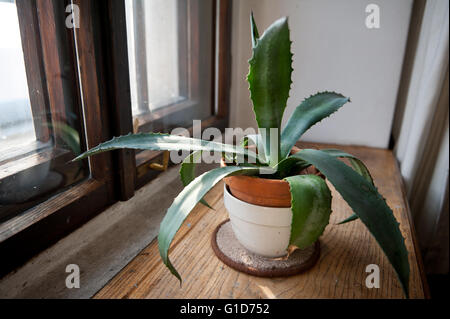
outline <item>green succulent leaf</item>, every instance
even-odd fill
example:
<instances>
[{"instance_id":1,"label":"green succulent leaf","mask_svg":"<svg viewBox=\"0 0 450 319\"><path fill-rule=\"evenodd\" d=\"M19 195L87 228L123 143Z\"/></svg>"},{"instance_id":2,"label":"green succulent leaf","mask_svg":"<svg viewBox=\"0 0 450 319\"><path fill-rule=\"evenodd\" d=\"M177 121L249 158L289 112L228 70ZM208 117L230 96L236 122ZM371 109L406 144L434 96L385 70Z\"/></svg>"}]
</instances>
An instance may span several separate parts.
<instances>
[{"instance_id":1,"label":"green succulent leaf","mask_svg":"<svg viewBox=\"0 0 450 319\"><path fill-rule=\"evenodd\" d=\"M291 149L304 133L313 125L335 112L346 103L350 101L350 99L340 94L333 92L321 92L323 93L318 93L306 99L297 107L284 128L281 135L281 158L286 158L289 154Z\"/></svg>"},{"instance_id":2,"label":"green succulent leaf","mask_svg":"<svg viewBox=\"0 0 450 319\"><path fill-rule=\"evenodd\" d=\"M373 179L369 171L363 162L353 155L337 149L322 149L321 151L325 152L330 155L334 157L343 158L347 158L355 171L357 172L373 185L374 185Z\"/></svg>"},{"instance_id":3,"label":"green succulent leaf","mask_svg":"<svg viewBox=\"0 0 450 319\"><path fill-rule=\"evenodd\" d=\"M244 147L249 146L249 141L251 141L256 147L258 151L258 157L260 162L265 163L267 162L267 158L266 158L264 142L260 134L250 134L245 136L244 136L242 140L241 141L241 145Z\"/></svg>"},{"instance_id":4,"label":"green succulent leaf","mask_svg":"<svg viewBox=\"0 0 450 319\"><path fill-rule=\"evenodd\" d=\"M195 170L196 164L201 162L201 156L203 152L204 151L195 151L185 158L182 163L180 169L179 174L180 172L180 177L184 187L190 184L195 178ZM200 203L209 208L213 210L214 210L204 199L200 199Z\"/></svg>"},{"instance_id":5,"label":"green succulent leaf","mask_svg":"<svg viewBox=\"0 0 450 319\"><path fill-rule=\"evenodd\" d=\"M337 225L340 225L345 224L352 221L359 219L359 218L357 214L354 214L349 217L345 219L340 222L337 223Z\"/></svg>"},{"instance_id":6,"label":"green succulent leaf","mask_svg":"<svg viewBox=\"0 0 450 319\"><path fill-rule=\"evenodd\" d=\"M295 175L284 179L289 183L291 196L291 208L293 213L291 230L290 245L303 249L313 244L322 234L329 222L331 211L331 202L332 198L330 190L323 179L314 175Z\"/></svg>"},{"instance_id":7,"label":"green succulent leaf","mask_svg":"<svg viewBox=\"0 0 450 319\"><path fill-rule=\"evenodd\" d=\"M176 276L181 281L181 277L172 264L168 255L170 245L176 233L188 215L198 202L204 197L207 192L219 182L222 178L233 175L253 175L258 173L260 169L235 166L228 166L226 167L216 168L201 175L188 184L179 194L175 199L167 211L166 215L161 223L158 238L159 251L164 264L168 267L172 274Z\"/></svg>"},{"instance_id":8,"label":"green succulent leaf","mask_svg":"<svg viewBox=\"0 0 450 319\"><path fill-rule=\"evenodd\" d=\"M357 172L372 184L373 184L373 180L371 175L369 171L362 161L353 155L347 153L343 151L336 149L322 149L321 151L325 152L330 155L334 157L341 158L347 158L351 164L354 170ZM300 156L294 154L284 159L275 167L281 176L284 177L291 173L294 167L298 170L304 169L311 165L305 161L300 158Z\"/></svg>"},{"instance_id":9,"label":"green succulent leaf","mask_svg":"<svg viewBox=\"0 0 450 319\"><path fill-rule=\"evenodd\" d=\"M315 166L330 181L357 215L374 237L385 254L396 272L406 296L408 297L409 278L410 270L407 251L404 240L397 221L394 216L392 211L386 203L384 199L378 192L374 185L341 161L323 151L309 149L305 149L295 154L305 161Z\"/></svg>"},{"instance_id":10,"label":"green succulent leaf","mask_svg":"<svg viewBox=\"0 0 450 319\"><path fill-rule=\"evenodd\" d=\"M244 155L255 160L257 159L257 154L242 148L233 146L231 145L180 136L156 133L140 133L136 134L130 134L114 138L111 140L103 143L78 156L74 160L78 160L100 153L112 150L128 148L129 149L161 150L174 151L195 151L199 150L208 151L223 152L235 154Z\"/></svg>"},{"instance_id":11,"label":"green succulent leaf","mask_svg":"<svg viewBox=\"0 0 450 319\"><path fill-rule=\"evenodd\" d=\"M274 167L277 171L279 175L283 178L289 175L292 171L294 167L299 171L308 167L311 165L294 154L282 160Z\"/></svg>"},{"instance_id":12,"label":"green succulent leaf","mask_svg":"<svg viewBox=\"0 0 450 319\"><path fill-rule=\"evenodd\" d=\"M265 130L265 150L271 166L276 165L280 158L280 128L283 115L289 95L290 87L291 83L292 63L291 42L289 36L289 31L287 18L285 17L274 22L255 43L252 57L249 61L250 67L247 79L249 83L250 96L253 103L253 107L257 123L260 129ZM251 18L253 29L252 34L254 38L257 34L253 18ZM271 141L277 141L276 149L272 150L270 146ZM276 130L270 131L271 128Z\"/></svg>"},{"instance_id":13,"label":"green succulent leaf","mask_svg":"<svg viewBox=\"0 0 450 319\"><path fill-rule=\"evenodd\" d=\"M251 26L252 40L252 44L253 48L255 47L259 38L259 34L254 18L253 12L251 12L250 20Z\"/></svg>"},{"instance_id":14,"label":"green succulent leaf","mask_svg":"<svg viewBox=\"0 0 450 319\"><path fill-rule=\"evenodd\" d=\"M373 185L374 185L373 179L369 171L362 161L352 155L337 149L322 149L321 151L325 152L335 157L343 158L347 158L355 171L357 172L367 180ZM356 214L354 214L339 223L336 224L340 225L356 220L359 218Z\"/></svg>"}]
</instances>

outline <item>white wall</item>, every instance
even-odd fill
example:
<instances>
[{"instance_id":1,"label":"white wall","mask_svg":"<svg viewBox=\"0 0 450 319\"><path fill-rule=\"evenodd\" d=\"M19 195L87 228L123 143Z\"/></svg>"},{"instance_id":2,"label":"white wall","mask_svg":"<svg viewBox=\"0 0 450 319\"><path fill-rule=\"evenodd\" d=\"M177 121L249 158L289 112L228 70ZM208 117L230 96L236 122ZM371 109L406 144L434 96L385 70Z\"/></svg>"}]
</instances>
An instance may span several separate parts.
<instances>
[{"instance_id":1,"label":"white wall","mask_svg":"<svg viewBox=\"0 0 450 319\"><path fill-rule=\"evenodd\" d=\"M231 110L230 120L233 127L256 127L248 91L248 85L245 79L248 71L248 60L251 56L251 44L249 20L250 11L253 10L260 33L279 17L288 15L293 44L294 62L293 83L284 121L304 98L319 91L332 90L351 97L352 103L347 105L331 117L313 127L310 131L303 136L303 140L310 141L362 145L386 148L388 145L407 36L412 5L412 0L378 0L374 1L356 0L234 0L233 5L232 54L232 65ZM368 29L365 25L366 14L365 9L369 3L377 3L380 8L380 29Z\"/></svg>"}]
</instances>

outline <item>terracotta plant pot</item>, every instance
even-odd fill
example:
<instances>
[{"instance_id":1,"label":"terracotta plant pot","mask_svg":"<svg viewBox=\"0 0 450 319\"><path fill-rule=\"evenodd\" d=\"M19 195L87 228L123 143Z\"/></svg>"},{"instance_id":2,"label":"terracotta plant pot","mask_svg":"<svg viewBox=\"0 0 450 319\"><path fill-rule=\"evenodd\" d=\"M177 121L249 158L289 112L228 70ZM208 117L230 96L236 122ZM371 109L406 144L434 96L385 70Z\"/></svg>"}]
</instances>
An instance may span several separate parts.
<instances>
[{"instance_id":1,"label":"terracotta plant pot","mask_svg":"<svg viewBox=\"0 0 450 319\"><path fill-rule=\"evenodd\" d=\"M237 240L248 250L256 254L273 258L280 257L286 255L289 243L291 231L292 214L291 209L291 198L289 184L283 180L262 178L251 176L232 176L224 179L225 183L224 192L224 204L229 214L232 228ZM310 167L298 174L315 174L324 178L315 167ZM299 148L294 148L293 153L299 152ZM222 158L221 166L227 166Z\"/></svg>"},{"instance_id":2,"label":"terracotta plant pot","mask_svg":"<svg viewBox=\"0 0 450 319\"><path fill-rule=\"evenodd\" d=\"M256 205L268 207L291 207L291 196L288 182L283 180L262 178L251 176L232 176L224 179L225 182L233 196L245 202ZM298 174L314 174L323 177L315 167L312 166L307 169ZM290 153L294 154L301 150L295 146ZM221 165L223 167L227 165L222 158Z\"/></svg>"}]
</instances>

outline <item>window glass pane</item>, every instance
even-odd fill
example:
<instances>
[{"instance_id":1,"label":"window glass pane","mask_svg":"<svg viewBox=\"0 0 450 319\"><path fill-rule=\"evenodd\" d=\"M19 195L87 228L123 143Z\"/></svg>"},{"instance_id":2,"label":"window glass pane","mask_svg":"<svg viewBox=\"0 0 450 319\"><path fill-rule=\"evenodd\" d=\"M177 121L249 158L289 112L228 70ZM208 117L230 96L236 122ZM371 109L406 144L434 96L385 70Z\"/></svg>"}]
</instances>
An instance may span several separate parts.
<instances>
[{"instance_id":1,"label":"window glass pane","mask_svg":"<svg viewBox=\"0 0 450 319\"><path fill-rule=\"evenodd\" d=\"M56 12L64 12L64 1L36 1L20 0L16 2L0 1L0 164L0 222L36 205L86 178L89 172L87 161L71 163L70 161L85 148L84 142L80 96L76 74L76 58L73 48L72 30L65 27L65 15L57 15ZM43 19L53 19L55 23L38 23Z\"/></svg>"},{"instance_id":2,"label":"window glass pane","mask_svg":"<svg viewBox=\"0 0 450 319\"><path fill-rule=\"evenodd\" d=\"M149 92L149 109L153 111L166 105L177 102L185 98L180 90L181 85L180 81L186 81L185 77L179 75L180 64L178 55L180 50L186 51L186 47L180 48L184 42L179 41L177 29L178 25L177 12L177 0L168 0L164 1L149 1L145 6L145 24L147 55L147 68ZM186 14L184 12L179 14Z\"/></svg>"},{"instance_id":3,"label":"window glass pane","mask_svg":"<svg viewBox=\"0 0 450 319\"><path fill-rule=\"evenodd\" d=\"M32 142L36 140L30 104L21 42L19 25L17 13L15 5L10 2L0 2L0 68L1 72L0 81L0 108L1 112L0 121L0 149L4 150L19 146L24 147ZM0 154L0 160L12 154L7 153Z\"/></svg>"},{"instance_id":4,"label":"window glass pane","mask_svg":"<svg viewBox=\"0 0 450 319\"><path fill-rule=\"evenodd\" d=\"M126 10L132 106L133 117L137 120L141 131L168 131L172 128L180 126L192 126L192 119L204 119L212 115L212 90L213 20L212 1L201 1L161 0L126 0Z\"/></svg>"}]
</instances>

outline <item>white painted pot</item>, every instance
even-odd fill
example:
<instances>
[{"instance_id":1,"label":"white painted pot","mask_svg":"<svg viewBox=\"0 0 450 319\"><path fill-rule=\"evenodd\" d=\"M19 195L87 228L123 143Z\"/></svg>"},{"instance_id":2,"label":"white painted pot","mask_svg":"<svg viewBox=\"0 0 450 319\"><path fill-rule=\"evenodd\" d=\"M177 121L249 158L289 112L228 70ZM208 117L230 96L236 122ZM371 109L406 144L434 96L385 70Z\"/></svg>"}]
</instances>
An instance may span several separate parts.
<instances>
[{"instance_id":1,"label":"white painted pot","mask_svg":"<svg viewBox=\"0 0 450 319\"><path fill-rule=\"evenodd\" d=\"M230 219L233 231L238 240L245 248L254 253L268 257L280 257L286 255L290 237L291 229L292 215L291 208L285 208L267 207L250 204L234 197L229 191L225 184L224 191L224 204L229 214Z\"/></svg>"}]
</instances>

